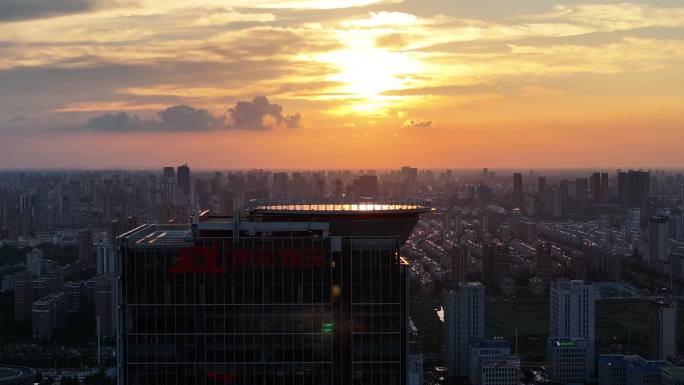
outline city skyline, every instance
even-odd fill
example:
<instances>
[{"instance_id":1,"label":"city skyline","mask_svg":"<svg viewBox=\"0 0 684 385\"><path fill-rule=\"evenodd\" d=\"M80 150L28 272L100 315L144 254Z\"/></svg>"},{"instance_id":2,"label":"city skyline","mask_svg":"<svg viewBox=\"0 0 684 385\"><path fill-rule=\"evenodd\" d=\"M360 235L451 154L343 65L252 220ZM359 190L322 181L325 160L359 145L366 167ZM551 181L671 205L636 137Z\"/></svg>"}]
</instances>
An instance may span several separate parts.
<instances>
[{"instance_id":1,"label":"city skyline","mask_svg":"<svg viewBox=\"0 0 684 385\"><path fill-rule=\"evenodd\" d=\"M684 6L673 0L636 2L590 1L510 1L494 3L397 0L314 1L304 0L215 1L82 0L74 2L11 1L0 5L0 168L149 168L188 161L198 168L363 168L393 168L409 163L421 168L546 167L662 168L684 166L684 156L677 146L684 138L681 109L684 53Z\"/></svg>"}]
</instances>

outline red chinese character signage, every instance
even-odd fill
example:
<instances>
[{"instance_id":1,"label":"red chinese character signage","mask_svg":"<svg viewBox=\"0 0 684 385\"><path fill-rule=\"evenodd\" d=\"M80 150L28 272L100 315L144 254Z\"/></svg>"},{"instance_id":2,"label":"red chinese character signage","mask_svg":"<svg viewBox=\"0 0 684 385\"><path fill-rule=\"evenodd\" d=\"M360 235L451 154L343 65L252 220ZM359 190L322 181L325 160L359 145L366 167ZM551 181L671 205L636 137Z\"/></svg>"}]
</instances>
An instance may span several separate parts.
<instances>
[{"instance_id":1,"label":"red chinese character signage","mask_svg":"<svg viewBox=\"0 0 684 385\"><path fill-rule=\"evenodd\" d=\"M206 373L208 378L216 380L217 382L232 383L234 382L234 373L227 373L223 374L214 372L210 371Z\"/></svg>"},{"instance_id":2,"label":"red chinese character signage","mask_svg":"<svg viewBox=\"0 0 684 385\"><path fill-rule=\"evenodd\" d=\"M208 248L202 247L189 247L179 249L179 257L176 265L169 267L168 271L172 273L224 273L226 268L217 264L217 253L215 247Z\"/></svg>"},{"instance_id":3,"label":"red chinese character signage","mask_svg":"<svg viewBox=\"0 0 684 385\"><path fill-rule=\"evenodd\" d=\"M232 263L233 269L240 267L325 267L325 251L321 249L279 249L275 250L259 249L237 249L232 251ZM218 265L216 247L188 247L179 249L179 256L176 264L168 268L169 272L174 274L185 273L223 273L227 271L226 267Z\"/></svg>"}]
</instances>

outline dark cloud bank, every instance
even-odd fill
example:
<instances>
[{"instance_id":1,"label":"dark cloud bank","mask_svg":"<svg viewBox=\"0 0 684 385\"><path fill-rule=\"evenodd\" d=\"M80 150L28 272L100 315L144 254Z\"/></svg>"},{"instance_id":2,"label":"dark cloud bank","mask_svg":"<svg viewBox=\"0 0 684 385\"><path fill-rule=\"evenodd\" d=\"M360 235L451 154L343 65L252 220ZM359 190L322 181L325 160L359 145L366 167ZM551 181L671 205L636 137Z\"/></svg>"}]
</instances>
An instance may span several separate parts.
<instances>
[{"instance_id":1,"label":"dark cloud bank","mask_svg":"<svg viewBox=\"0 0 684 385\"><path fill-rule=\"evenodd\" d=\"M123 112L114 114L108 113L90 120L87 125L91 129L104 131L175 132L211 131L225 129L266 130L278 127L297 128L301 126L301 117L299 113L288 115L284 114L282 106L270 103L266 97L260 95L251 101L240 101L223 116L213 116L209 111L185 105L172 106L158 113L157 118L145 119Z\"/></svg>"},{"instance_id":2,"label":"dark cloud bank","mask_svg":"<svg viewBox=\"0 0 684 385\"><path fill-rule=\"evenodd\" d=\"M24 20L85 11L95 8L98 4L98 0L0 0L0 21Z\"/></svg>"}]
</instances>

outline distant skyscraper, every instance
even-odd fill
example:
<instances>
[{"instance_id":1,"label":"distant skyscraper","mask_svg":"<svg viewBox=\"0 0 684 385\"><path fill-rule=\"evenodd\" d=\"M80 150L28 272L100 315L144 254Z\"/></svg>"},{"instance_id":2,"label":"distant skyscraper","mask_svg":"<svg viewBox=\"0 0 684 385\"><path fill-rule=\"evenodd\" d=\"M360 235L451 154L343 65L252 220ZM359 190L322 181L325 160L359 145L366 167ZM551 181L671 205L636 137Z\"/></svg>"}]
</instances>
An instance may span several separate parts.
<instances>
[{"instance_id":1,"label":"distant skyscraper","mask_svg":"<svg viewBox=\"0 0 684 385\"><path fill-rule=\"evenodd\" d=\"M649 321L649 347L650 359L655 360L663 360L676 358L677 354L677 307L675 302L658 301L652 305Z\"/></svg>"},{"instance_id":2,"label":"distant skyscraper","mask_svg":"<svg viewBox=\"0 0 684 385\"><path fill-rule=\"evenodd\" d=\"M650 173L641 171L630 171L628 172L618 172L618 194L621 202L627 206L640 208L642 211L642 219L650 197Z\"/></svg>"},{"instance_id":3,"label":"distant skyscraper","mask_svg":"<svg viewBox=\"0 0 684 385\"><path fill-rule=\"evenodd\" d=\"M21 271L16 274L14 280L14 294L15 316L15 320L19 321L23 321L31 319L32 306L33 300L33 279L31 273L28 271Z\"/></svg>"},{"instance_id":4,"label":"distant skyscraper","mask_svg":"<svg viewBox=\"0 0 684 385\"><path fill-rule=\"evenodd\" d=\"M498 241L483 245L482 266L482 275L484 283L491 289L494 288L499 288L504 280L510 277L510 261L509 248L507 244Z\"/></svg>"},{"instance_id":5,"label":"distant skyscraper","mask_svg":"<svg viewBox=\"0 0 684 385\"><path fill-rule=\"evenodd\" d=\"M543 199L544 192L546 189L547 185L547 181L545 177L539 177L538 180L538 195L540 199Z\"/></svg>"},{"instance_id":6,"label":"distant skyscraper","mask_svg":"<svg viewBox=\"0 0 684 385\"><path fill-rule=\"evenodd\" d=\"M537 270L536 277L540 279L547 285L550 283L553 277L553 263L551 255L551 244L544 242L540 242L537 247L537 251L536 266Z\"/></svg>"},{"instance_id":7,"label":"distant skyscraper","mask_svg":"<svg viewBox=\"0 0 684 385\"><path fill-rule=\"evenodd\" d=\"M84 286L82 281L71 281L67 282L63 285L67 303L67 313L77 313L81 312L82 304L84 301Z\"/></svg>"},{"instance_id":8,"label":"distant skyscraper","mask_svg":"<svg viewBox=\"0 0 684 385\"><path fill-rule=\"evenodd\" d=\"M164 167L163 170L163 176L166 178L171 179L175 179L175 172L174 167Z\"/></svg>"},{"instance_id":9,"label":"distant skyscraper","mask_svg":"<svg viewBox=\"0 0 684 385\"><path fill-rule=\"evenodd\" d=\"M179 187L184 191L185 196L189 196L191 192L190 169L187 165L178 166L177 171L177 183Z\"/></svg>"},{"instance_id":10,"label":"distant skyscraper","mask_svg":"<svg viewBox=\"0 0 684 385\"><path fill-rule=\"evenodd\" d=\"M553 186L546 189L544 201L544 210L546 214L556 218L562 216L563 212L563 203L560 188Z\"/></svg>"},{"instance_id":11,"label":"distant skyscraper","mask_svg":"<svg viewBox=\"0 0 684 385\"><path fill-rule=\"evenodd\" d=\"M550 330L549 334L551 338L578 338L587 340L587 350L589 354L590 373L593 374L594 360L595 330L595 313L596 287L578 280L573 281L559 281L551 283L550 298Z\"/></svg>"},{"instance_id":12,"label":"distant skyscraper","mask_svg":"<svg viewBox=\"0 0 684 385\"><path fill-rule=\"evenodd\" d=\"M581 203L587 203L588 199L588 182L589 182L587 178L577 178L575 182L576 196L578 202Z\"/></svg>"},{"instance_id":13,"label":"distant skyscraper","mask_svg":"<svg viewBox=\"0 0 684 385\"><path fill-rule=\"evenodd\" d=\"M479 207L483 209L492 202L493 198L493 192L492 188L485 184L479 184L475 190L475 198Z\"/></svg>"},{"instance_id":14,"label":"distant skyscraper","mask_svg":"<svg viewBox=\"0 0 684 385\"><path fill-rule=\"evenodd\" d=\"M79 264L83 267L90 266L94 264L93 236L92 231L88 230L83 230L78 233L78 252Z\"/></svg>"},{"instance_id":15,"label":"distant skyscraper","mask_svg":"<svg viewBox=\"0 0 684 385\"><path fill-rule=\"evenodd\" d=\"M450 249L451 259L451 263L452 283L455 284L466 282L467 274L467 251L465 247L460 245L455 245Z\"/></svg>"},{"instance_id":16,"label":"distant skyscraper","mask_svg":"<svg viewBox=\"0 0 684 385\"><path fill-rule=\"evenodd\" d=\"M485 287L478 282L460 283L457 288L446 293L444 301L444 331L443 335L444 343L444 364L448 371L450 377L464 377L468 375L469 369L468 363L469 359L469 346L472 341L484 339L485 328L484 319L485 301Z\"/></svg>"},{"instance_id":17,"label":"distant skyscraper","mask_svg":"<svg viewBox=\"0 0 684 385\"><path fill-rule=\"evenodd\" d=\"M219 201L220 209L220 214L223 215L231 216L235 214L234 205L234 195L232 191L223 191L220 195Z\"/></svg>"},{"instance_id":18,"label":"distant skyscraper","mask_svg":"<svg viewBox=\"0 0 684 385\"><path fill-rule=\"evenodd\" d=\"M629 208L627 212L627 216L625 222L625 229L628 231L632 231L637 232L641 230L641 217L642 217L640 208Z\"/></svg>"},{"instance_id":19,"label":"distant skyscraper","mask_svg":"<svg viewBox=\"0 0 684 385\"><path fill-rule=\"evenodd\" d=\"M34 302L32 306L32 333L34 338L48 338L52 336L57 327L64 325L66 319L67 305L67 299L64 292L57 292L46 296Z\"/></svg>"},{"instance_id":20,"label":"distant skyscraper","mask_svg":"<svg viewBox=\"0 0 684 385\"><path fill-rule=\"evenodd\" d=\"M376 175L363 175L359 177L358 184L358 193L360 197L377 197L379 194L379 190L378 179Z\"/></svg>"},{"instance_id":21,"label":"distant skyscraper","mask_svg":"<svg viewBox=\"0 0 684 385\"><path fill-rule=\"evenodd\" d=\"M112 244L107 242L108 243L100 243L96 244L96 271L98 275L109 274L114 274L115 270L115 265L114 252Z\"/></svg>"},{"instance_id":22,"label":"distant skyscraper","mask_svg":"<svg viewBox=\"0 0 684 385\"><path fill-rule=\"evenodd\" d=\"M273 174L273 191L275 199L284 199L288 197L289 187L289 175L285 172L277 172Z\"/></svg>"},{"instance_id":23,"label":"distant skyscraper","mask_svg":"<svg viewBox=\"0 0 684 385\"><path fill-rule=\"evenodd\" d=\"M514 204L520 204L522 203L523 191L523 177L521 173L515 173L513 176L513 200Z\"/></svg>"},{"instance_id":24,"label":"distant skyscraper","mask_svg":"<svg viewBox=\"0 0 684 385\"><path fill-rule=\"evenodd\" d=\"M114 300L114 287L113 276L107 275L102 275L97 283L95 290L95 305L96 317L99 317L101 337L102 336L110 337L115 335L116 325L116 304Z\"/></svg>"},{"instance_id":25,"label":"distant skyscraper","mask_svg":"<svg viewBox=\"0 0 684 385\"><path fill-rule=\"evenodd\" d=\"M405 198L415 198L417 193L418 173L418 168L406 167L407 166L401 168L402 182L402 186Z\"/></svg>"},{"instance_id":26,"label":"distant skyscraper","mask_svg":"<svg viewBox=\"0 0 684 385\"><path fill-rule=\"evenodd\" d=\"M652 266L660 268L669 261L669 248L668 244L669 232L669 217L662 215L649 218L649 262Z\"/></svg>"},{"instance_id":27,"label":"distant skyscraper","mask_svg":"<svg viewBox=\"0 0 684 385\"><path fill-rule=\"evenodd\" d=\"M594 173L593 173L590 179L590 184L592 200L596 203L600 203L602 202L601 195L601 174L602 173L596 172Z\"/></svg>"},{"instance_id":28,"label":"distant skyscraper","mask_svg":"<svg viewBox=\"0 0 684 385\"><path fill-rule=\"evenodd\" d=\"M600 194L601 202L604 203L608 203L609 199L609 177L608 173L601 173L601 179Z\"/></svg>"}]
</instances>

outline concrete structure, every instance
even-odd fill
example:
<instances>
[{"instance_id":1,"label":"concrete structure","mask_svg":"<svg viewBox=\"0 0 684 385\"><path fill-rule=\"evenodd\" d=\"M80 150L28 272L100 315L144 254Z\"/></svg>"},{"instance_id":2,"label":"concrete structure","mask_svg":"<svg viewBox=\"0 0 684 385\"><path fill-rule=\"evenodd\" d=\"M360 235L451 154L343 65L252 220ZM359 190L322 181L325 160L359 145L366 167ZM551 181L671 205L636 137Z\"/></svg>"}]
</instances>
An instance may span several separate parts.
<instances>
[{"instance_id":1,"label":"concrete structure","mask_svg":"<svg viewBox=\"0 0 684 385\"><path fill-rule=\"evenodd\" d=\"M450 377L463 377L468 376L469 345L473 341L484 339L485 325L484 321L485 299L485 288L481 283L477 282L460 283L457 288L447 292L444 301L444 360Z\"/></svg>"}]
</instances>

